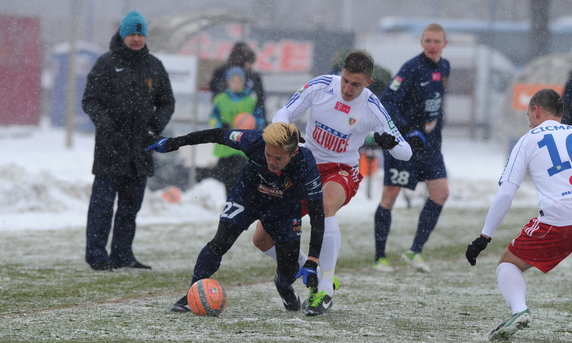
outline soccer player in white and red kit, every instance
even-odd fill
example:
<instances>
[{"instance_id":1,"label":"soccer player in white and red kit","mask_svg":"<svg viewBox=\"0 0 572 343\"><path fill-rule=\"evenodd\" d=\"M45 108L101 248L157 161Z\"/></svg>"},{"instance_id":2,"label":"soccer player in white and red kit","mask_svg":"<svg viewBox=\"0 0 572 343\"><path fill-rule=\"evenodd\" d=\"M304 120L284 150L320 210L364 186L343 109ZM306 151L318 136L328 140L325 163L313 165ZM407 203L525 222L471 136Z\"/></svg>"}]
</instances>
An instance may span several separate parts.
<instances>
[{"instance_id":1,"label":"soccer player in white and red kit","mask_svg":"<svg viewBox=\"0 0 572 343\"><path fill-rule=\"evenodd\" d=\"M412 150L392 121L388 113L374 94L367 87L372 83L373 59L366 51L353 51L346 57L341 76L327 75L316 77L299 89L275 116L272 121L292 122L310 109L310 114L306 127L306 147L310 149L315 157L322 180L324 195L325 229L321 253L319 259L321 273L317 289L311 286L306 315L318 315L324 313L331 305L334 292L333 285L334 272L341 242L340 230L335 216L336 212L356 194L362 176L359 172L359 147L363 145L366 136L373 131L375 140L381 147L390 151L391 155L400 160L409 160L412 155ZM252 240L255 245L270 256L275 257L273 242L259 224ZM306 265L319 262L307 260ZM300 273L306 272L303 266Z\"/></svg>"},{"instance_id":2,"label":"soccer player in white and red kit","mask_svg":"<svg viewBox=\"0 0 572 343\"><path fill-rule=\"evenodd\" d=\"M513 315L488 334L490 340L506 340L518 330L527 327L531 319L529 310L526 304L526 284L522 273L533 266L545 273L549 272L572 252L572 126L560 123L562 117L563 105L560 95L552 89L542 89L533 95L530 101L527 113L531 129L517 143L513 149L499 181L500 187L494 198L485 220L481 235L468 246L466 256L470 264L475 266L477 255L485 249L508 210L518 188L528 171L536 188L539 199L539 215L529 221L510 243L501 258L497 270L498 288L510 307Z\"/></svg>"}]
</instances>

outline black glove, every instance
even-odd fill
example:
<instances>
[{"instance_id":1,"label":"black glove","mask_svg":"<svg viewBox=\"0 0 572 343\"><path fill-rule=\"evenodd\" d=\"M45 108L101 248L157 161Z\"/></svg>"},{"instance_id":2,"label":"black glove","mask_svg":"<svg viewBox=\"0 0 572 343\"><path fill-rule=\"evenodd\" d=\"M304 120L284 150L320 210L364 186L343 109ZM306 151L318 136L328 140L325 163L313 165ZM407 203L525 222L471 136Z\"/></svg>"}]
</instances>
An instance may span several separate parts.
<instances>
[{"instance_id":1,"label":"black glove","mask_svg":"<svg viewBox=\"0 0 572 343\"><path fill-rule=\"evenodd\" d=\"M476 259L482 250L483 251L491 240L491 238L486 238L482 236L480 236L474 240L470 245L468 245L466 252L466 257L469 263L474 266L476 263Z\"/></svg>"},{"instance_id":2,"label":"black glove","mask_svg":"<svg viewBox=\"0 0 572 343\"><path fill-rule=\"evenodd\" d=\"M394 148L398 143L397 139L392 135L385 132L384 131L381 135L377 132L375 132L374 135L374 139L377 144L383 149L386 150Z\"/></svg>"},{"instance_id":3,"label":"black glove","mask_svg":"<svg viewBox=\"0 0 572 343\"><path fill-rule=\"evenodd\" d=\"M423 150L425 147L426 142L426 138L424 134L419 130L413 130L405 135L405 139L410 145L412 149L412 150L417 152Z\"/></svg>"},{"instance_id":4,"label":"black glove","mask_svg":"<svg viewBox=\"0 0 572 343\"><path fill-rule=\"evenodd\" d=\"M317 267L317 263L308 259L305 263L303 267L296 273L296 278L302 276L302 280L305 285L309 288L317 288L318 286Z\"/></svg>"}]
</instances>

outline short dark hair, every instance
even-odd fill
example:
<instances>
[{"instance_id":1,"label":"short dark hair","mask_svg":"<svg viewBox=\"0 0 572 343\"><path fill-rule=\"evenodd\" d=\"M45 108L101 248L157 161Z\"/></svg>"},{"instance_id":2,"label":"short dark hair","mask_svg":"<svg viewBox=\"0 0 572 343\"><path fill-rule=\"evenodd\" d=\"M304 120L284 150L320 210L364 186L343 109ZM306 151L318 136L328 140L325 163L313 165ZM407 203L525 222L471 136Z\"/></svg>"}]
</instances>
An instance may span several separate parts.
<instances>
[{"instance_id":1,"label":"short dark hair","mask_svg":"<svg viewBox=\"0 0 572 343\"><path fill-rule=\"evenodd\" d=\"M547 112L557 117L561 117L563 112L563 102L561 96L557 92L552 89L545 88L538 91L532 96L529 102L529 108L533 106L538 106L542 108Z\"/></svg>"},{"instance_id":2,"label":"short dark hair","mask_svg":"<svg viewBox=\"0 0 572 343\"><path fill-rule=\"evenodd\" d=\"M371 78L373 73L374 61L370 54L364 50L354 50L348 54L344 61L343 68L347 70L350 73L355 74L359 73L364 74Z\"/></svg>"}]
</instances>

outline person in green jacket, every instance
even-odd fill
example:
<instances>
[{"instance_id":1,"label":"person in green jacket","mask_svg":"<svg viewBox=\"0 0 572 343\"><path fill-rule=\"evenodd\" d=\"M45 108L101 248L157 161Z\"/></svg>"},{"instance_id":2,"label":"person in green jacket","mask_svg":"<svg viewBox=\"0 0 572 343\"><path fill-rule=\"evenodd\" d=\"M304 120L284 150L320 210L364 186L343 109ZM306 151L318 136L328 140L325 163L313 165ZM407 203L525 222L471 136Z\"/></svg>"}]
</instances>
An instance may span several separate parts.
<instances>
[{"instance_id":1,"label":"person in green jacket","mask_svg":"<svg viewBox=\"0 0 572 343\"><path fill-rule=\"evenodd\" d=\"M214 105L210 117L210 126L215 128L238 129L262 129L264 125L264 119L262 114L256 107L256 99L245 89L244 84L246 76L245 71L239 67L232 67L226 71L226 78L228 86L224 92L217 95L213 100ZM218 159L214 172L214 177L224 183L228 195L247 159L242 152L220 144L215 144L214 150L214 154Z\"/></svg>"}]
</instances>

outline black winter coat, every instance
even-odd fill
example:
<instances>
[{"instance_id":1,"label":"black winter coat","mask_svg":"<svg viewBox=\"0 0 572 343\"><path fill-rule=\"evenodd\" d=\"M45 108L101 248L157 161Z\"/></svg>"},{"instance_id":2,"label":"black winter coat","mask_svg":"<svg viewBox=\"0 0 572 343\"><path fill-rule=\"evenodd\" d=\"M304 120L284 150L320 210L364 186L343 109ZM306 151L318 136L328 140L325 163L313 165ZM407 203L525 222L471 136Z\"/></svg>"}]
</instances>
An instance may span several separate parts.
<instances>
[{"instance_id":1,"label":"black winter coat","mask_svg":"<svg viewBox=\"0 0 572 343\"><path fill-rule=\"evenodd\" d=\"M136 177L153 175L153 161L151 153L145 151L146 147L155 141L169 121L174 111L175 102L168 74L160 60L150 54L147 46L138 51L128 49L117 32L110 41L110 51L99 57L89 74L82 100L82 107L96 127L94 160L92 172L97 175Z\"/></svg>"}]
</instances>

